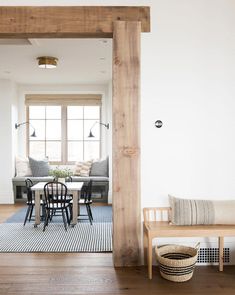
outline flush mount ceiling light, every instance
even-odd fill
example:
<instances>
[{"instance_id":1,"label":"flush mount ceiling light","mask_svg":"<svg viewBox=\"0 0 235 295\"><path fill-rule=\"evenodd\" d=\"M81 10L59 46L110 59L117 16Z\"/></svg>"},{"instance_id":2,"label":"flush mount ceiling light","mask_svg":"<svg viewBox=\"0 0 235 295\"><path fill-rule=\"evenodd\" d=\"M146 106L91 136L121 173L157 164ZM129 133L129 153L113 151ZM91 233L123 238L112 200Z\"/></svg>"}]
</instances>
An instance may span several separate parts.
<instances>
[{"instance_id":1,"label":"flush mount ceiling light","mask_svg":"<svg viewBox=\"0 0 235 295\"><path fill-rule=\"evenodd\" d=\"M57 67L58 58L47 56L42 56L37 58L38 62L38 66L39 68L48 69L52 69Z\"/></svg>"}]
</instances>

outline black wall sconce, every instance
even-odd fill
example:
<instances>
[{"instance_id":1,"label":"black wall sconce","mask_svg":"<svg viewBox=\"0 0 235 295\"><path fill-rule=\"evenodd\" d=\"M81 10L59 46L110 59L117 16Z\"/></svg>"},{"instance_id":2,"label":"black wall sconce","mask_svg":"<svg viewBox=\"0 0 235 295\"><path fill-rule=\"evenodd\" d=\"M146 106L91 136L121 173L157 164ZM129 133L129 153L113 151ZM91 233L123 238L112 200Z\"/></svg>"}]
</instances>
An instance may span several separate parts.
<instances>
[{"instance_id":1,"label":"black wall sconce","mask_svg":"<svg viewBox=\"0 0 235 295\"><path fill-rule=\"evenodd\" d=\"M32 137L36 137L36 134L35 129L32 125L31 123L27 122L21 122L23 123L18 123L20 124L15 123L15 129L17 129L22 125L29 124L29 126L33 129L33 133L29 136Z\"/></svg>"},{"instance_id":2,"label":"black wall sconce","mask_svg":"<svg viewBox=\"0 0 235 295\"><path fill-rule=\"evenodd\" d=\"M161 120L157 120L156 122L155 120L155 127L160 128L161 128L163 124Z\"/></svg>"},{"instance_id":3,"label":"black wall sconce","mask_svg":"<svg viewBox=\"0 0 235 295\"><path fill-rule=\"evenodd\" d=\"M90 129L90 131L88 137L89 138L95 137L92 132L92 130L96 124L98 124L102 125L108 129L109 129L109 123L106 124L101 122L96 121L92 126Z\"/></svg>"}]
</instances>

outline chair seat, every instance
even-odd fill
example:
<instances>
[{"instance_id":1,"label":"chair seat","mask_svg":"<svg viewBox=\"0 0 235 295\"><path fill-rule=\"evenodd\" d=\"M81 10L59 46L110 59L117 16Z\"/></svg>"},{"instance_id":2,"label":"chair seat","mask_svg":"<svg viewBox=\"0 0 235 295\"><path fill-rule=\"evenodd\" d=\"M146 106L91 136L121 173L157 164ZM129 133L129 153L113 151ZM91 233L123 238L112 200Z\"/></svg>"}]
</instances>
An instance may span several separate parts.
<instances>
[{"instance_id":1,"label":"chair seat","mask_svg":"<svg viewBox=\"0 0 235 295\"><path fill-rule=\"evenodd\" d=\"M72 201L73 197L71 194L69 197L67 195L66 202L67 203L68 203ZM59 202L61 199L61 197L59 196L56 198Z\"/></svg>"},{"instance_id":2,"label":"chair seat","mask_svg":"<svg viewBox=\"0 0 235 295\"><path fill-rule=\"evenodd\" d=\"M54 204L49 204L44 206L48 209L54 209L58 210L67 208L69 205L69 203L66 203L66 205L62 205L61 203L52 203Z\"/></svg>"},{"instance_id":3,"label":"chair seat","mask_svg":"<svg viewBox=\"0 0 235 295\"><path fill-rule=\"evenodd\" d=\"M32 203L31 203L27 201L26 204L28 205L32 205L30 204L35 205L35 200L32 200ZM44 201L42 200L40 200L40 205L44 205Z\"/></svg>"},{"instance_id":4,"label":"chair seat","mask_svg":"<svg viewBox=\"0 0 235 295\"><path fill-rule=\"evenodd\" d=\"M78 204L84 205L87 204L91 204L94 202L92 200L88 200L90 201L83 199L79 199L78 202ZM71 199L70 204L73 204L73 200L72 201Z\"/></svg>"},{"instance_id":5,"label":"chair seat","mask_svg":"<svg viewBox=\"0 0 235 295\"><path fill-rule=\"evenodd\" d=\"M79 199L78 202L78 204L92 204L92 200Z\"/></svg>"}]
</instances>

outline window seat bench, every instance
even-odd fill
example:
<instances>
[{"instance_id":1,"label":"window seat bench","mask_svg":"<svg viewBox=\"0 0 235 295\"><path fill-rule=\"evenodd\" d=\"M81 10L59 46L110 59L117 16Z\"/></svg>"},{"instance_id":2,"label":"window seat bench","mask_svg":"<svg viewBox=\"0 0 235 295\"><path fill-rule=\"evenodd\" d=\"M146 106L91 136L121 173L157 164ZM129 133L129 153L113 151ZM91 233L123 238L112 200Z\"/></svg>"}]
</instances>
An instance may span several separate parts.
<instances>
[{"instance_id":1,"label":"window seat bench","mask_svg":"<svg viewBox=\"0 0 235 295\"><path fill-rule=\"evenodd\" d=\"M93 180L92 188L93 198L92 196L93 201L98 202L108 202L109 181L109 177L101 176L92 176L84 177L76 176L72 176L72 181L75 182L89 182L89 180ZM39 182L46 182L53 181L54 177L50 176L40 177L34 177L31 176L27 177L13 177L12 180L14 195L14 202L26 200L24 197L24 191L26 190L25 183L25 179L30 178L33 182L35 184Z\"/></svg>"},{"instance_id":2,"label":"window seat bench","mask_svg":"<svg viewBox=\"0 0 235 295\"><path fill-rule=\"evenodd\" d=\"M143 208L144 218L143 228L144 234L144 249L145 265L147 262L148 268L148 275L149 279L152 279L152 243L153 239L157 238L176 237L218 237L219 251L219 270L223 272L223 259L224 237L235 237L235 225L186 225L182 226L169 224L171 209L170 207L156 207L154 208Z\"/></svg>"}]
</instances>

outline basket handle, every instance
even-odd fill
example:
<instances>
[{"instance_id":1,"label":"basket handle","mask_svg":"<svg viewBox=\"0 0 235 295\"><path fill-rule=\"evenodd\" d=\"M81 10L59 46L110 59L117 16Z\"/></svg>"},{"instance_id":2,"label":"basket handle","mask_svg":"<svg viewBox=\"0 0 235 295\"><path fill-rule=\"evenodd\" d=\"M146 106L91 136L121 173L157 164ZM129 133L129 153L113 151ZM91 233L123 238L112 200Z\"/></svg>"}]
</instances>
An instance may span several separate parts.
<instances>
[{"instance_id":1,"label":"basket handle","mask_svg":"<svg viewBox=\"0 0 235 295\"><path fill-rule=\"evenodd\" d=\"M198 251L200 247L200 242L198 242L195 246L194 248Z\"/></svg>"}]
</instances>

